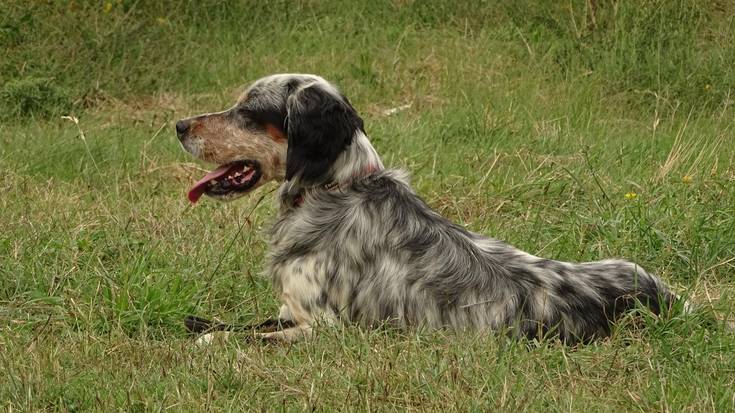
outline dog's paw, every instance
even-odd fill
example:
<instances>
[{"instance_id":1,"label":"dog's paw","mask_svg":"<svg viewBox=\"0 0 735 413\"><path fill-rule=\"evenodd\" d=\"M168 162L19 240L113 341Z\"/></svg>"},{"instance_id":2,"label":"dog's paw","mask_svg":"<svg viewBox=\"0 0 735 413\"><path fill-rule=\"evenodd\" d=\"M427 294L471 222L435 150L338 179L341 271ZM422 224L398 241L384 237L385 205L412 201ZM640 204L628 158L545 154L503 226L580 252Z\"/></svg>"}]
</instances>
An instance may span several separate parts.
<instances>
[{"instance_id":1,"label":"dog's paw","mask_svg":"<svg viewBox=\"0 0 735 413\"><path fill-rule=\"evenodd\" d=\"M225 342L229 339L230 332L222 331L213 332L202 335L195 340L195 345L201 347L207 347L213 344L221 344Z\"/></svg>"}]
</instances>

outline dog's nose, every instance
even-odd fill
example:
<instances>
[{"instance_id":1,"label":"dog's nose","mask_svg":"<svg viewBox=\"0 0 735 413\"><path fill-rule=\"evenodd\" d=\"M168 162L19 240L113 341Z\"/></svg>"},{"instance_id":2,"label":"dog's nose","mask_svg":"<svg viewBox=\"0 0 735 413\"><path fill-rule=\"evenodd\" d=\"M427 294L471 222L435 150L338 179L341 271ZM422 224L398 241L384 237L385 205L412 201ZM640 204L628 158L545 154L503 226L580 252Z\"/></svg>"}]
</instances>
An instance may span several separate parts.
<instances>
[{"instance_id":1,"label":"dog's nose","mask_svg":"<svg viewBox=\"0 0 735 413\"><path fill-rule=\"evenodd\" d=\"M190 126L190 122L186 120L181 120L176 123L175 128L176 128L176 132L179 138L180 139L184 137L188 131Z\"/></svg>"}]
</instances>

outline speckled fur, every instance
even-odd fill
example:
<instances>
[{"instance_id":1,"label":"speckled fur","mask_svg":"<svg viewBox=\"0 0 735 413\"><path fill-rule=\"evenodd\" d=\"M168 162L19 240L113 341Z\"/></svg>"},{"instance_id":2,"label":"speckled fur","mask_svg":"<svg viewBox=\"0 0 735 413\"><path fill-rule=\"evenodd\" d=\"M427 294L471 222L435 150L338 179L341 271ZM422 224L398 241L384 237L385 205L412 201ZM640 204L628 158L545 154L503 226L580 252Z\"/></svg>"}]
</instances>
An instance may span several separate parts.
<instances>
[{"instance_id":1,"label":"speckled fur","mask_svg":"<svg viewBox=\"0 0 735 413\"><path fill-rule=\"evenodd\" d=\"M242 127L224 122L215 115L202 123L201 151L188 150L203 159L217 161L263 156L262 151L268 152L264 159L281 159L268 174L268 179L286 178L279 192L280 211L271 231L266 271L282 303L279 319L293 321L294 327L262 334L261 338L291 341L311 336L316 324L357 323L368 328L387 323L400 328L443 328L479 331L505 331L512 335L534 338L552 335L569 344L609 335L611 323L640 303L657 314L677 300L660 279L631 262L616 259L583 263L569 263L537 257L504 243L453 224L428 207L411 187L405 172L385 169L362 127L362 121L347 100L336 88L319 77L307 75L274 75L256 82L238 105L248 105L266 113L262 118L282 120L281 132L288 137L288 150L269 137L242 131ZM319 112L319 105L334 105L328 112ZM325 167L313 168L310 162L321 162Z\"/></svg>"}]
</instances>

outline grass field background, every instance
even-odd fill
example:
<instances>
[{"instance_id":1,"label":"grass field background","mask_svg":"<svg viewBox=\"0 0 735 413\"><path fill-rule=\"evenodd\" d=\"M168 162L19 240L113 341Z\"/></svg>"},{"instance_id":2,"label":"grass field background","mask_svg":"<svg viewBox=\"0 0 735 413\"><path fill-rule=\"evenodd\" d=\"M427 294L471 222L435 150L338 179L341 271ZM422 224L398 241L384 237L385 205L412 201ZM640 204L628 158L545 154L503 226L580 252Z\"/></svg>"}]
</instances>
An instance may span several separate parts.
<instances>
[{"instance_id":1,"label":"grass field background","mask_svg":"<svg viewBox=\"0 0 735 413\"><path fill-rule=\"evenodd\" d=\"M534 254L576 262L624 256L655 272L701 307L712 308L721 321L735 316L735 6L731 1L657 0L630 2L599 0L593 14L587 1L239 1L0 2L0 363L0 408L10 411L123 411L262 410L731 411L735 408L735 334L695 316L650 320L642 330L624 321L610 339L572 349L551 341L538 346L469 333L368 331L350 327L324 331L314 341L290 346L245 344L234 339L205 349L194 348L180 321L190 313L243 322L268 318L278 309L267 281L260 277L265 246L265 230L276 212L270 185L247 198L227 205L206 200L191 208L184 193L205 168L181 151L172 124L181 117L227 108L245 83L275 72L315 72L337 83L364 117L368 134L388 165L409 170L415 187L433 208L470 229L500 238ZM390 116L389 109L411 105Z\"/></svg>"}]
</instances>

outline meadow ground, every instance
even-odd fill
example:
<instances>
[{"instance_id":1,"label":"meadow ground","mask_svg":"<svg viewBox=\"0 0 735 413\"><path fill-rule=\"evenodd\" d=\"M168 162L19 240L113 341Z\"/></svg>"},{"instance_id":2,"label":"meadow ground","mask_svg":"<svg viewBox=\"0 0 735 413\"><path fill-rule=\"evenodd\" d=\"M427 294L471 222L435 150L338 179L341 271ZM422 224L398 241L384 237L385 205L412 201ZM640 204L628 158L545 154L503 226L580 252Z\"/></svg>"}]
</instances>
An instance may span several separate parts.
<instances>
[{"instance_id":1,"label":"meadow ground","mask_svg":"<svg viewBox=\"0 0 735 413\"><path fill-rule=\"evenodd\" d=\"M624 320L610 339L571 349L552 341L538 345L467 333L368 331L352 327L324 331L314 341L289 346L244 344L236 339L204 349L194 348L180 321L190 313L246 322L271 316L278 308L267 281L258 276L263 261L265 229L275 213L269 186L238 202L187 204L186 189L206 168L183 153L173 133L173 121L187 115L227 108L245 83L274 72L315 72L339 84L365 118L368 133L388 165L409 170L417 190L433 208L470 229L500 238L534 254L574 261L626 256L656 273L701 307L711 308L719 319L733 319L735 284L735 7L730 1L648 0L639 2L526 0L514 2L410 1L136 2L21 2L0 0L0 229L0 408L10 411L306 410L677 411L732 411L735 407L735 334L699 315L649 318L644 329ZM391 115L390 108L411 105Z\"/></svg>"}]
</instances>

